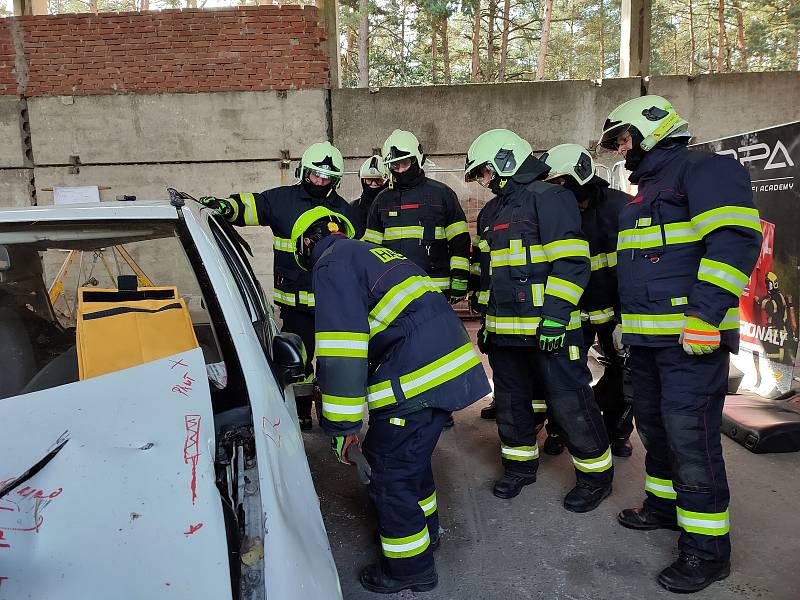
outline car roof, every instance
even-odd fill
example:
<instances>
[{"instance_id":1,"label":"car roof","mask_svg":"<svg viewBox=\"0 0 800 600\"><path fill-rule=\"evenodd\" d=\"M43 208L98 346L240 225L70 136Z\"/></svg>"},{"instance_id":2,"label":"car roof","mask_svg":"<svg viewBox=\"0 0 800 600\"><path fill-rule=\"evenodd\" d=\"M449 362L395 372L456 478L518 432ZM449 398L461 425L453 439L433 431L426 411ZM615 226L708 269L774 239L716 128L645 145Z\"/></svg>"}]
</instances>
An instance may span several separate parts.
<instances>
[{"instance_id":1,"label":"car roof","mask_svg":"<svg viewBox=\"0 0 800 600\"><path fill-rule=\"evenodd\" d=\"M137 200L135 201L111 201L94 203L4 208L0 209L0 223L40 221L128 220L154 219L159 220L178 220L178 210L167 200ZM200 209L200 205L190 207L193 212ZM191 201L188 205L196 205Z\"/></svg>"}]
</instances>

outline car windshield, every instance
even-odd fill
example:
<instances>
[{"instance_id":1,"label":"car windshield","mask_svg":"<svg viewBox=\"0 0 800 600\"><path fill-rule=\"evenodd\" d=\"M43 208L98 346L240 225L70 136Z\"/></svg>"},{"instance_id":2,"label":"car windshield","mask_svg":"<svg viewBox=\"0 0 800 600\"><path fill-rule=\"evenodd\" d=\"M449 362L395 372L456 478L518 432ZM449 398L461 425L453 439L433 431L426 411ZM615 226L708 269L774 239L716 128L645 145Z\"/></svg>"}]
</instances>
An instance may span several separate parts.
<instances>
[{"instance_id":1,"label":"car windshield","mask_svg":"<svg viewBox=\"0 0 800 600\"><path fill-rule=\"evenodd\" d=\"M215 365L224 386L224 370L214 332L196 277L177 232L178 221L71 221L0 224L0 343L6 354L6 367L0 382L0 399L61 385L138 364L183 342L203 349L206 365Z\"/></svg>"}]
</instances>

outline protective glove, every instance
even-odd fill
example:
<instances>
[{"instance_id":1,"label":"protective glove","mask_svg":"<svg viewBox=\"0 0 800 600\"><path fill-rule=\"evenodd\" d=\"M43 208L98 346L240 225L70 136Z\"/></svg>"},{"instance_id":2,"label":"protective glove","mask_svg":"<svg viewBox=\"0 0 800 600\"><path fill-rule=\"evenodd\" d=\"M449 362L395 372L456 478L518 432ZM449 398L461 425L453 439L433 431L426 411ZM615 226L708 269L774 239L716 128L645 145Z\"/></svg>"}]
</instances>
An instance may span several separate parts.
<instances>
[{"instance_id":1,"label":"protective glove","mask_svg":"<svg viewBox=\"0 0 800 600\"><path fill-rule=\"evenodd\" d=\"M450 304L455 304L464 299L467 293L468 285L468 280L459 278L451 278L451 285L448 296Z\"/></svg>"},{"instance_id":2,"label":"protective glove","mask_svg":"<svg viewBox=\"0 0 800 600\"><path fill-rule=\"evenodd\" d=\"M352 445L358 446L360 443L357 434L350 434L343 436L335 436L331 438L331 447L340 463L347 464L352 464L348 458L347 455L348 448Z\"/></svg>"},{"instance_id":3,"label":"protective glove","mask_svg":"<svg viewBox=\"0 0 800 600\"><path fill-rule=\"evenodd\" d=\"M680 341L686 354L695 355L709 354L716 350L720 347L721 338L720 333L718 328L711 325L696 317L689 316L680 337Z\"/></svg>"},{"instance_id":4,"label":"protective glove","mask_svg":"<svg viewBox=\"0 0 800 600\"><path fill-rule=\"evenodd\" d=\"M480 328L477 333L477 345L479 349L482 354L487 354L488 346L488 332L485 327L484 323Z\"/></svg>"},{"instance_id":5,"label":"protective glove","mask_svg":"<svg viewBox=\"0 0 800 600\"><path fill-rule=\"evenodd\" d=\"M622 341L622 327L618 323L612 333L612 341L614 348L618 353L622 353L624 351L625 347Z\"/></svg>"},{"instance_id":6,"label":"protective glove","mask_svg":"<svg viewBox=\"0 0 800 600\"><path fill-rule=\"evenodd\" d=\"M233 207L229 201L210 196L205 196L198 199L198 202L212 210L214 214L221 216L226 219L233 215L234 210Z\"/></svg>"},{"instance_id":7,"label":"protective glove","mask_svg":"<svg viewBox=\"0 0 800 600\"><path fill-rule=\"evenodd\" d=\"M539 345L541 350L548 352L554 352L560 349L564 346L566 329L565 325L544 316L539 329Z\"/></svg>"}]
</instances>

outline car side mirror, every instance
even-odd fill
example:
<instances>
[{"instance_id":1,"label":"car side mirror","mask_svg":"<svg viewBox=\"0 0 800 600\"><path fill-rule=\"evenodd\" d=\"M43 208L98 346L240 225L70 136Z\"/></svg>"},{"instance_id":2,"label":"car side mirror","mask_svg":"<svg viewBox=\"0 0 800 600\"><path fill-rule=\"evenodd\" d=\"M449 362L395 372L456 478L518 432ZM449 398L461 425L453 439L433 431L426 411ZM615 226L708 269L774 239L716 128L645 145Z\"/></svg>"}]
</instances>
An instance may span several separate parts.
<instances>
[{"instance_id":1,"label":"car side mirror","mask_svg":"<svg viewBox=\"0 0 800 600\"><path fill-rule=\"evenodd\" d=\"M286 332L277 334L273 339L272 346L272 357L279 383L284 388L305 378L306 352L302 340L298 335Z\"/></svg>"}]
</instances>

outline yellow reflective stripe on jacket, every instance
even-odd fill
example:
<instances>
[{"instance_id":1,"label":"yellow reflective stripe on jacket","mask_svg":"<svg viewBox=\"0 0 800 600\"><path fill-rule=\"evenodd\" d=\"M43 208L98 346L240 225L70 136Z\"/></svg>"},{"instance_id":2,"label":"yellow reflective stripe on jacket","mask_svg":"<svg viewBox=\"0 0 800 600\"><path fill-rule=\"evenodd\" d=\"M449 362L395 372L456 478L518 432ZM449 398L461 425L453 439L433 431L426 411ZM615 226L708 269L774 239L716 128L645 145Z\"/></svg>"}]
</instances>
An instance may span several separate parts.
<instances>
[{"instance_id":1,"label":"yellow reflective stripe on jacket","mask_svg":"<svg viewBox=\"0 0 800 600\"><path fill-rule=\"evenodd\" d=\"M706 211L697 215L692 218L692 224L702 238L712 231L724 227L741 227L755 230L761 232L760 216L757 209L744 207L727 205Z\"/></svg>"},{"instance_id":2,"label":"yellow reflective stripe on jacket","mask_svg":"<svg viewBox=\"0 0 800 600\"><path fill-rule=\"evenodd\" d=\"M241 193L240 196L244 205L244 224L250 226L255 225L259 225L256 203L253 193Z\"/></svg>"},{"instance_id":3,"label":"yellow reflective stripe on jacket","mask_svg":"<svg viewBox=\"0 0 800 600\"><path fill-rule=\"evenodd\" d=\"M372 310L369 315L370 337L374 336L383 331L391 324L410 303L428 292L439 293L441 289L425 276L411 276L388 290Z\"/></svg>"},{"instance_id":4,"label":"yellow reflective stripe on jacket","mask_svg":"<svg viewBox=\"0 0 800 600\"><path fill-rule=\"evenodd\" d=\"M434 236L436 240L442 240L446 239L445 227L435 227L434 232Z\"/></svg>"},{"instance_id":5,"label":"yellow reflective stripe on jacket","mask_svg":"<svg viewBox=\"0 0 800 600\"><path fill-rule=\"evenodd\" d=\"M290 292L284 292L276 288L274 291L273 298L275 303L283 304L289 306L296 306L295 294Z\"/></svg>"},{"instance_id":6,"label":"yellow reflective stripe on jacket","mask_svg":"<svg viewBox=\"0 0 800 600\"><path fill-rule=\"evenodd\" d=\"M304 305L311 307L315 307L315 298L314 294L306 291L298 291L298 298L299 304Z\"/></svg>"},{"instance_id":7,"label":"yellow reflective stripe on jacket","mask_svg":"<svg viewBox=\"0 0 800 600\"><path fill-rule=\"evenodd\" d=\"M617 266L618 261L616 252L611 252L606 254L608 267L613 268Z\"/></svg>"},{"instance_id":8,"label":"yellow reflective stripe on jacket","mask_svg":"<svg viewBox=\"0 0 800 600\"><path fill-rule=\"evenodd\" d=\"M606 471L612 467L612 460L610 447L600 456L593 459L579 459L574 456L572 458L575 468L582 472L593 473Z\"/></svg>"},{"instance_id":9,"label":"yellow reflective stripe on jacket","mask_svg":"<svg viewBox=\"0 0 800 600\"><path fill-rule=\"evenodd\" d=\"M486 290L485 290L478 292L478 303L482 305L488 305L490 295L490 291Z\"/></svg>"},{"instance_id":10,"label":"yellow reflective stripe on jacket","mask_svg":"<svg viewBox=\"0 0 800 600\"><path fill-rule=\"evenodd\" d=\"M559 259L570 257L590 258L589 243L585 240L571 238L569 239L559 240L543 245L543 249L548 261L552 262Z\"/></svg>"},{"instance_id":11,"label":"yellow reflective stripe on jacket","mask_svg":"<svg viewBox=\"0 0 800 600\"><path fill-rule=\"evenodd\" d=\"M583 312L581 315L582 320L588 321L592 324L600 324L607 323L613 320L615 315L614 307L609 307L607 308L598 310Z\"/></svg>"},{"instance_id":12,"label":"yellow reflective stripe on jacket","mask_svg":"<svg viewBox=\"0 0 800 600\"><path fill-rule=\"evenodd\" d=\"M718 329L723 330L738 329L740 325L739 306L726 310L726 314L723 319L718 328Z\"/></svg>"},{"instance_id":13,"label":"yellow reflective stripe on jacket","mask_svg":"<svg viewBox=\"0 0 800 600\"><path fill-rule=\"evenodd\" d=\"M558 297L574 305L577 305L584 290L579 286L569 281L550 275L547 280L544 294Z\"/></svg>"},{"instance_id":14,"label":"yellow reflective stripe on jacket","mask_svg":"<svg viewBox=\"0 0 800 600\"><path fill-rule=\"evenodd\" d=\"M330 421L339 422L357 422L361 420L363 416L363 406L365 399L364 397L344 397L327 395L322 393L322 416Z\"/></svg>"},{"instance_id":15,"label":"yellow reflective stripe on jacket","mask_svg":"<svg viewBox=\"0 0 800 600\"><path fill-rule=\"evenodd\" d=\"M372 385L367 388L367 402L369 410L377 409L397 403L393 391L391 381L385 381Z\"/></svg>"},{"instance_id":16,"label":"yellow reflective stripe on jacket","mask_svg":"<svg viewBox=\"0 0 800 600\"><path fill-rule=\"evenodd\" d=\"M406 375L400 376L400 385L406 398L410 398L443 384L459 376L474 367L480 365L480 358L476 353L471 342L467 342L463 345L429 364Z\"/></svg>"},{"instance_id":17,"label":"yellow reflective stripe on jacket","mask_svg":"<svg viewBox=\"0 0 800 600\"><path fill-rule=\"evenodd\" d=\"M485 325L486 331L497 334L506 335L535 335L541 319L538 317L499 317L487 314L485 318Z\"/></svg>"},{"instance_id":18,"label":"yellow reflective stripe on jacket","mask_svg":"<svg viewBox=\"0 0 800 600\"><path fill-rule=\"evenodd\" d=\"M657 225L653 226L624 230L620 231L618 235L617 250L630 249L641 249L662 246L664 243L661 233L661 227Z\"/></svg>"},{"instance_id":19,"label":"yellow reflective stripe on jacket","mask_svg":"<svg viewBox=\"0 0 800 600\"><path fill-rule=\"evenodd\" d=\"M720 536L729 533L730 529L730 519L728 510L718 513L707 513L684 510L680 506L676 507L677 515L677 525L687 532L713 536Z\"/></svg>"},{"instance_id":20,"label":"yellow reflective stripe on jacket","mask_svg":"<svg viewBox=\"0 0 800 600\"><path fill-rule=\"evenodd\" d=\"M481 273L481 268L480 263L476 262L470 264L470 266L469 271L471 275L480 275Z\"/></svg>"},{"instance_id":21,"label":"yellow reflective stripe on jacket","mask_svg":"<svg viewBox=\"0 0 800 600\"><path fill-rule=\"evenodd\" d=\"M504 266L524 266L527 262L526 252L521 239L509 240L509 248L504 248L496 250L491 250L490 264L492 268Z\"/></svg>"},{"instance_id":22,"label":"yellow reflective stripe on jacket","mask_svg":"<svg viewBox=\"0 0 800 600\"><path fill-rule=\"evenodd\" d=\"M681 313L669 314L656 314L652 315L640 314L630 314L622 313L622 326L623 334L656 335L678 335L682 332L686 319L685 315Z\"/></svg>"},{"instance_id":23,"label":"yellow reflective stripe on jacket","mask_svg":"<svg viewBox=\"0 0 800 600\"><path fill-rule=\"evenodd\" d=\"M664 225L665 241L667 245L696 242L700 241L701 237L690 222L675 222L673 223L668 223Z\"/></svg>"},{"instance_id":24,"label":"yellow reflective stripe on jacket","mask_svg":"<svg viewBox=\"0 0 800 600\"><path fill-rule=\"evenodd\" d=\"M677 306L684 305L688 304L688 297L684 296L682 297L674 297L670 299L672 307L673 306Z\"/></svg>"},{"instance_id":25,"label":"yellow reflective stripe on jacket","mask_svg":"<svg viewBox=\"0 0 800 600\"><path fill-rule=\"evenodd\" d=\"M739 297L749 280L749 276L738 269L728 264L718 261L705 258L702 258L700 264L698 272L698 280L707 282L726 290L735 296Z\"/></svg>"},{"instance_id":26,"label":"yellow reflective stripe on jacket","mask_svg":"<svg viewBox=\"0 0 800 600\"><path fill-rule=\"evenodd\" d=\"M281 238L276 236L273 242L273 248L278 251L281 251L293 253L294 251L294 247L290 239L285 238Z\"/></svg>"},{"instance_id":27,"label":"yellow reflective stripe on jacket","mask_svg":"<svg viewBox=\"0 0 800 600\"><path fill-rule=\"evenodd\" d=\"M544 295L545 285L541 283L535 283L531 285L532 289L532 301L533 305L539 307L543 306L544 302Z\"/></svg>"},{"instance_id":28,"label":"yellow reflective stripe on jacket","mask_svg":"<svg viewBox=\"0 0 800 600\"><path fill-rule=\"evenodd\" d=\"M401 226L399 227L388 227L384 230L383 237L383 241L391 241L405 239L423 239L424 231L424 226Z\"/></svg>"},{"instance_id":29,"label":"yellow reflective stripe on jacket","mask_svg":"<svg viewBox=\"0 0 800 600\"><path fill-rule=\"evenodd\" d=\"M483 252L490 252L490 247L487 241L481 239L478 244L478 248Z\"/></svg>"},{"instance_id":30,"label":"yellow reflective stripe on jacket","mask_svg":"<svg viewBox=\"0 0 800 600\"><path fill-rule=\"evenodd\" d=\"M432 283L434 287L441 291L446 290L450 288L450 277L443 277L439 278L433 277L429 277L430 282Z\"/></svg>"},{"instance_id":31,"label":"yellow reflective stripe on jacket","mask_svg":"<svg viewBox=\"0 0 800 600\"><path fill-rule=\"evenodd\" d=\"M590 257L591 270L595 271L608 266L608 261L607 254L603 253Z\"/></svg>"},{"instance_id":32,"label":"yellow reflective stripe on jacket","mask_svg":"<svg viewBox=\"0 0 800 600\"><path fill-rule=\"evenodd\" d=\"M366 229L365 233L362 237L362 240L373 243L380 244L383 242L383 234L382 232L370 229Z\"/></svg>"},{"instance_id":33,"label":"yellow reflective stripe on jacket","mask_svg":"<svg viewBox=\"0 0 800 600\"><path fill-rule=\"evenodd\" d=\"M674 489L672 480L656 478L646 474L644 490L660 498L675 500L677 495Z\"/></svg>"},{"instance_id":34,"label":"yellow reflective stripe on jacket","mask_svg":"<svg viewBox=\"0 0 800 600\"><path fill-rule=\"evenodd\" d=\"M444 231L447 240L449 241L456 236L465 233L469 233L468 227L466 221L457 221L447 226Z\"/></svg>"},{"instance_id":35,"label":"yellow reflective stripe on jacket","mask_svg":"<svg viewBox=\"0 0 800 600\"><path fill-rule=\"evenodd\" d=\"M434 491L431 495L426 498L419 501L418 503L426 517L431 516L436 511L438 506L437 501L436 492Z\"/></svg>"},{"instance_id":36,"label":"yellow reflective stripe on jacket","mask_svg":"<svg viewBox=\"0 0 800 600\"><path fill-rule=\"evenodd\" d=\"M547 411L547 403L543 400L538 400L534 399L532 402L532 406L534 413L542 413Z\"/></svg>"},{"instance_id":37,"label":"yellow reflective stripe on jacket","mask_svg":"<svg viewBox=\"0 0 800 600\"><path fill-rule=\"evenodd\" d=\"M535 335L541 320L540 317L517 317L513 316L509 317L487 314L485 318L485 326L487 331L502 335ZM565 329L572 331L581 327L581 320L580 311L577 310L570 313L570 321Z\"/></svg>"},{"instance_id":38,"label":"yellow reflective stripe on jacket","mask_svg":"<svg viewBox=\"0 0 800 600\"><path fill-rule=\"evenodd\" d=\"M539 458L539 451L537 443L531 446L522 446L514 447L501 444L501 457L510 460L524 462L535 460Z\"/></svg>"},{"instance_id":39,"label":"yellow reflective stripe on jacket","mask_svg":"<svg viewBox=\"0 0 800 600\"><path fill-rule=\"evenodd\" d=\"M463 257L457 256L451 256L450 261L450 270L457 269L470 270L470 265L468 259Z\"/></svg>"},{"instance_id":40,"label":"yellow reflective stripe on jacket","mask_svg":"<svg viewBox=\"0 0 800 600\"><path fill-rule=\"evenodd\" d=\"M682 333L687 317L681 313L659 314L630 314L622 313L622 328L624 334L653 335L678 335ZM727 310L725 315L718 328L722 330L739 329L739 311L738 306Z\"/></svg>"},{"instance_id":41,"label":"yellow reflective stripe on jacket","mask_svg":"<svg viewBox=\"0 0 800 600\"><path fill-rule=\"evenodd\" d=\"M401 538L392 538L380 536L382 551L383 555L388 558L406 558L419 555L425 551L430 544L430 540L427 525L425 525L424 529L418 533L413 535Z\"/></svg>"},{"instance_id":42,"label":"yellow reflective stripe on jacket","mask_svg":"<svg viewBox=\"0 0 800 600\"><path fill-rule=\"evenodd\" d=\"M317 332L315 338L316 354L320 357L337 357L368 358L368 352L369 334L364 333L344 332Z\"/></svg>"}]
</instances>

